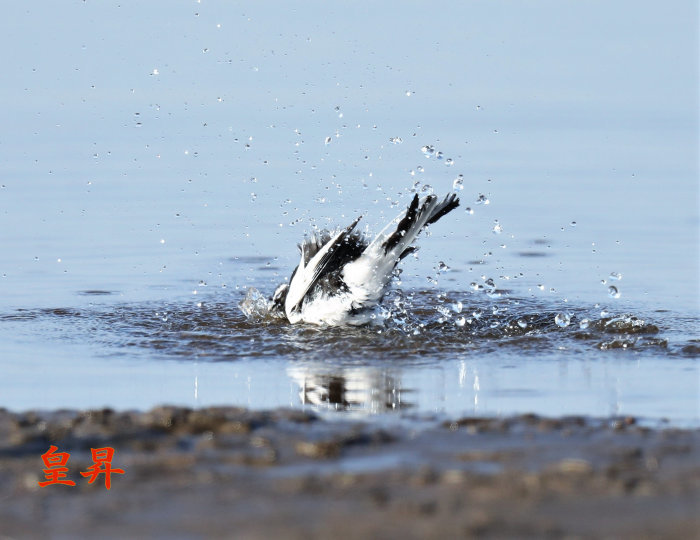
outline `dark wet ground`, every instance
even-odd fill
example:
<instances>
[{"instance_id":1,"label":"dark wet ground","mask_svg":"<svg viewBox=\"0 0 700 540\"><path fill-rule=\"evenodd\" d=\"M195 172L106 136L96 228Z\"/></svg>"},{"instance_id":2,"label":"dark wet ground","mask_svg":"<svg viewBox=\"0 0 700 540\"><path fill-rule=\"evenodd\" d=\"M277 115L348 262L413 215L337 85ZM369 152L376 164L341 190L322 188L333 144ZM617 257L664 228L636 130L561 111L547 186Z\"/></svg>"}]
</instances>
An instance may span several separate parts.
<instances>
[{"instance_id":1,"label":"dark wet ground","mask_svg":"<svg viewBox=\"0 0 700 540\"><path fill-rule=\"evenodd\" d=\"M311 413L295 410L254 411L238 408L191 409L162 407L143 413L106 410L13 413L0 410L0 520L3 538L150 537L185 538L225 537L248 538L369 538L469 537L520 538L694 538L700 526L700 429L652 429L638 424L634 418L591 419L582 417L546 418L528 415L499 418L464 418L448 422L421 418L388 424L325 420ZM70 455L68 476L77 486L37 486L44 478L41 455L53 444ZM91 466L90 448L114 447L113 467L123 468L126 474L113 476L109 492L100 479L92 485L78 473Z\"/></svg>"}]
</instances>

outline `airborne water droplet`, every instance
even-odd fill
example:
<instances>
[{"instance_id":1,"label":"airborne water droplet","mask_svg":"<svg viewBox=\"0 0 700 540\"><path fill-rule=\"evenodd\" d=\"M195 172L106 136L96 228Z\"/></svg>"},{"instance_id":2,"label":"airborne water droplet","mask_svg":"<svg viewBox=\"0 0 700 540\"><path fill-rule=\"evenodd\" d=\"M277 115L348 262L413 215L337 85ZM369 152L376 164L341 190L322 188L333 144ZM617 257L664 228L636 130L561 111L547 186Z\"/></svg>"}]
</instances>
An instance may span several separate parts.
<instances>
[{"instance_id":1,"label":"airborne water droplet","mask_svg":"<svg viewBox=\"0 0 700 540\"><path fill-rule=\"evenodd\" d=\"M560 312L555 317L555 322L558 326L563 328L568 326L570 323L571 319L570 315L566 313Z\"/></svg>"},{"instance_id":2,"label":"airborne water droplet","mask_svg":"<svg viewBox=\"0 0 700 540\"><path fill-rule=\"evenodd\" d=\"M455 325L459 327L463 327L465 325L466 321L465 317L461 316L463 317L459 317L455 322Z\"/></svg>"},{"instance_id":3,"label":"airborne water droplet","mask_svg":"<svg viewBox=\"0 0 700 540\"><path fill-rule=\"evenodd\" d=\"M453 189L456 190L463 190L464 186L463 185L463 175L459 175L453 182Z\"/></svg>"},{"instance_id":4,"label":"airborne water droplet","mask_svg":"<svg viewBox=\"0 0 700 540\"><path fill-rule=\"evenodd\" d=\"M327 145L331 143L332 139L332 137L331 136L327 136L325 139L325 145Z\"/></svg>"},{"instance_id":5,"label":"airborne water droplet","mask_svg":"<svg viewBox=\"0 0 700 540\"><path fill-rule=\"evenodd\" d=\"M590 321L587 319L585 318L580 321L579 326L580 329L586 329L589 327Z\"/></svg>"},{"instance_id":6,"label":"airborne water droplet","mask_svg":"<svg viewBox=\"0 0 700 540\"><path fill-rule=\"evenodd\" d=\"M435 148L431 145L426 145L421 148L421 151L426 155L424 156L428 158L431 157L435 152Z\"/></svg>"},{"instance_id":7,"label":"airborne water droplet","mask_svg":"<svg viewBox=\"0 0 700 540\"><path fill-rule=\"evenodd\" d=\"M617 287L611 285L608 289L609 295L612 298L616 298L614 299L620 298L621 294L617 288Z\"/></svg>"},{"instance_id":8,"label":"airborne water droplet","mask_svg":"<svg viewBox=\"0 0 700 540\"><path fill-rule=\"evenodd\" d=\"M610 279L613 280L621 280L622 278L622 274L617 272L611 272L609 276Z\"/></svg>"},{"instance_id":9,"label":"airborne water droplet","mask_svg":"<svg viewBox=\"0 0 700 540\"><path fill-rule=\"evenodd\" d=\"M476 204L481 204L488 205L490 202L488 198L485 195L481 194L477 197Z\"/></svg>"}]
</instances>

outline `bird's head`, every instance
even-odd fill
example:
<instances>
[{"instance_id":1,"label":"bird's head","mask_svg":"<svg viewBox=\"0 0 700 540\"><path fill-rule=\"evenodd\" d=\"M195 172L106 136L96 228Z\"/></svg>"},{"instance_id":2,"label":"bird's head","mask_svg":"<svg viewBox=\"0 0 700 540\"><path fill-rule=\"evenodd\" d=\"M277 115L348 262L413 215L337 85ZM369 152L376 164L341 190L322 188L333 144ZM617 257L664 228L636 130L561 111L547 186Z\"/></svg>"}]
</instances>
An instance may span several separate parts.
<instances>
[{"instance_id":1,"label":"bird's head","mask_svg":"<svg viewBox=\"0 0 700 540\"><path fill-rule=\"evenodd\" d=\"M272 303L270 313L276 316L282 317L286 317L285 312L285 303L289 287L289 283L281 283L276 289L273 294L271 299Z\"/></svg>"}]
</instances>

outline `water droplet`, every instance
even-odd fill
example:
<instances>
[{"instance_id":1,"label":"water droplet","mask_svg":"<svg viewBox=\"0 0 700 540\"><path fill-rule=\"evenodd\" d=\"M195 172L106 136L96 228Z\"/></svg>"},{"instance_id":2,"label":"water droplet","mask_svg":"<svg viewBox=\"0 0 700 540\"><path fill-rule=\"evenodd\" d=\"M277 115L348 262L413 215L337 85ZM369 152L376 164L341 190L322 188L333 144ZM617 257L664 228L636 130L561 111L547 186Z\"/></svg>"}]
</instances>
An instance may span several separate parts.
<instances>
[{"instance_id":1,"label":"water droplet","mask_svg":"<svg viewBox=\"0 0 700 540\"><path fill-rule=\"evenodd\" d=\"M476 204L481 204L488 205L490 202L488 198L483 194L480 194L477 199L476 202Z\"/></svg>"},{"instance_id":2,"label":"water droplet","mask_svg":"<svg viewBox=\"0 0 700 540\"><path fill-rule=\"evenodd\" d=\"M413 94L413 92L409 90L406 90L405 93L406 96L409 97Z\"/></svg>"},{"instance_id":3,"label":"water droplet","mask_svg":"<svg viewBox=\"0 0 700 540\"><path fill-rule=\"evenodd\" d=\"M589 319L585 318L580 321L579 326L580 329L586 329L589 327L590 323Z\"/></svg>"},{"instance_id":4,"label":"water droplet","mask_svg":"<svg viewBox=\"0 0 700 540\"><path fill-rule=\"evenodd\" d=\"M461 301L458 301L452 305L452 307L453 311L457 313L461 313L463 308L463 305Z\"/></svg>"},{"instance_id":5,"label":"water droplet","mask_svg":"<svg viewBox=\"0 0 700 540\"><path fill-rule=\"evenodd\" d=\"M440 151L439 150L436 154L436 158L439 160L442 160L443 158L443 153Z\"/></svg>"},{"instance_id":6,"label":"water droplet","mask_svg":"<svg viewBox=\"0 0 700 540\"><path fill-rule=\"evenodd\" d=\"M442 261L440 261L437 268L438 272L446 272L450 270L450 268L447 264Z\"/></svg>"},{"instance_id":7,"label":"water droplet","mask_svg":"<svg viewBox=\"0 0 700 540\"><path fill-rule=\"evenodd\" d=\"M436 310L440 313L447 319L451 318L452 314L450 310L446 307L441 305L436 308Z\"/></svg>"},{"instance_id":8,"label":"water droplet","mask_svg":"<svg viewBox=\"0 0 700 540\"><path fill-rule=\"evenodd\" d=\"M567 313L559 312L555 317L555 322L558 326L563 328L568 326L571 322L571 318L569 314Z\"/></svg>"},{"instance_id":9,"label":"water droplet","mask_svg":"<svg viewBox=\"0 0 700 540\"><path fill-rule=\"evenodd\" d=\"M388 140L393 144L401 144L403 141L401 137L392 137Z\"/></svg>"},{"instance_id":10,"label":"water droplet","mask_svg":"<svg viewBox=\"0 0 700 540\"><path fill-rule=\"evenodd\" d=\"M456 319L455 324L456 326L461 327L465 326L466 320L464 316L463 316Z\"/></svg>"},{"instance_id":11,"label":"water droplet","mask_svg":"<svg viewBox=\"0 0 700 540\"><path fill-rule=\"evenodd\" d=\"M466 213L470 215L473 215L474 213L473 209L470 207L466 207L465 210Z\"/></svg>"},{"instance_id":12,"label":"water droplet","mask_svg":"<svg viewBox=\"0 0 700 540\"><path fill-rule=\"evenodd\" d=\"M332 137L331 136L327 136L325 139L325 145L327 145L331 143L332 139Z\"/></svg>"},{"instance_id":13,"label":"water droplet","mask_svg":"<svg viewBox=\"0 0 700 540\"><path fill-rule=\"evenodd\" d=\"M454 160L451 158L447 158L445 161L445 165L448 166L452 166L454 164Z\"/></svg>"},{"instance_id":14,"label":"water droplet","mask_svg":"<svg viewBox=\"0 0 700 540\"><path fill-rule=\"evenodd\" d=\"M424 171L424 170L423 166L420 165L416 167L416 169L419 173L423 173Z\"/></svg>"},{"instance_id":15,"label":"water droplet","mask_svg":"<svg viewBox=\"0 0 700 540\"><path fill-rule=\"evenodd\" d=\"M250 198L251 202L256 200L257 196L257 194L253 192L250 193Z\"/></svg>"},{"instance_id":16,"label":"water droplet","mask_svg":"<svg viewBox=\"0 0 700 540\"><path fill-rule=\"evenodd\" d=\"M453 189L456 190L463 190L464 186L463 185L463 175L459 175L453 182Z\"/></svg>"},{"instance_id":17,"label":"water droplet","mask_svg":"<svg viewBox=\"0 0 700 540\"><path fill-rule=\"evenodd\" d=\"M496 234L501 234L503 231L503 229L499 222L496 219L493 229L493 233Z\"/></svg>"},{"instance_id":18,"label":"water droplet","mask_svg":"<svg viewBox=\"0 0 700 540\"><path fill-rule=\"evenodd\" d=\"M614 299L620 298L621 294L618 289L617 287L611 285L608 289L609 295L612 298L616 298Z\"/></svg>"},{"instance_id":19,"label":"water droplet","mask_svg":"<svg viewBox=\"0 0 700 540\"><path fill-rule=\"evenodd\" d=\"M518 326L523 329L527 328L528 325L526 321L522 319L519 319L517 322Z\"/></svg>"},{"instance_id":20,"label":"water droplet","mask_svg":"<svg viewBox=\"0 0 700 540\"><path fill-rule=\"evenodd\" d=\"M538 284L537 287L539 290L544 291L545 287L543 284Z\"/></svg>"},{"instance_id":21,"label":"water droplet","mask_svg":"<svg viewBox=\"0 0 700 540\"><path fill-rule=\"evenodd\" d=\"M571 223L570 221L570 226L572 227L576 227L577 223L576 221L572 221Z\"/></svg>"},{"instance_id":22,"label":"water droplet","mask_svg":"<svg viewBox=\"0 0 700 540\"><path fill-rule=\"evenodd\" d=\"M622 274L620 273L615 272L611 272L609 276L610 279L613 280L621 280L622 278Z\"/></svg>"}]
</instances>

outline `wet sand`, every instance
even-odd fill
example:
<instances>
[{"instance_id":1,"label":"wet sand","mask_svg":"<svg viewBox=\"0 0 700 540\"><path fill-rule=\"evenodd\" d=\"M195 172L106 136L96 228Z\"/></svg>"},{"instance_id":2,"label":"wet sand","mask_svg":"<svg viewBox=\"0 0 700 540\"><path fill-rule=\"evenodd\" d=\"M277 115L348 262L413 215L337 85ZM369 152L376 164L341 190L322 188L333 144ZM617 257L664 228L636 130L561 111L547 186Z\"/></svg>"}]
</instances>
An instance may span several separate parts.
<instances>
[{"instance_id":1,"label":"wet sand","mask_svg":"<svg viewBox=\"0 0 700 540\"><path fill-rule=\"evenodd\" d=\"M700 429L652 429L639 425L634 418L596 419L573 417L554 419L527 415L504 418L466 418L445 422L424 419L386 424L322 419L312 413L289 410L253 411L237 408L189 409L163 406L147 412L117 412L110 410L15 413L0 409L0 538L155 537L180 538L230 537L243 538L430 538L445 537L541 538L697 538L700 530ZM112 475L112 489L106 490L102 475L92 485L80 473L92 465L90 448L114 447L113 466L126 472ZM77 485L37 485L45 480L41 456L52 444L69 454L67 478Z\"/></svg>"}]
</instances>

